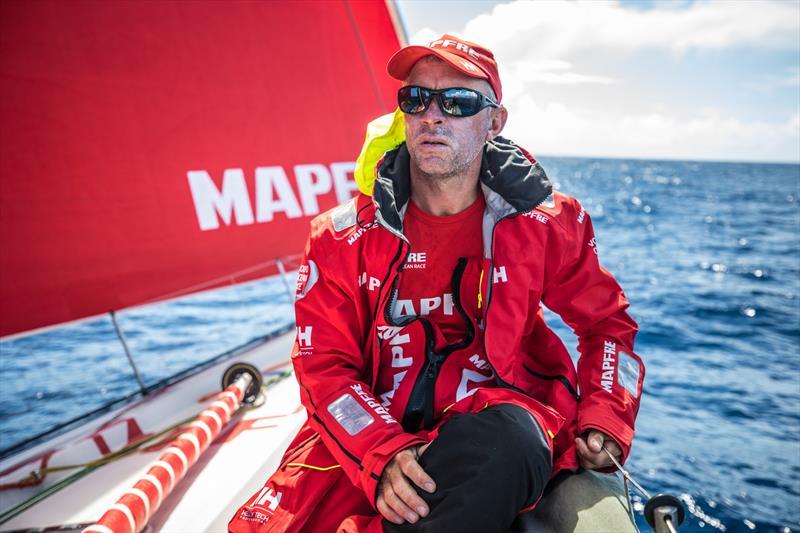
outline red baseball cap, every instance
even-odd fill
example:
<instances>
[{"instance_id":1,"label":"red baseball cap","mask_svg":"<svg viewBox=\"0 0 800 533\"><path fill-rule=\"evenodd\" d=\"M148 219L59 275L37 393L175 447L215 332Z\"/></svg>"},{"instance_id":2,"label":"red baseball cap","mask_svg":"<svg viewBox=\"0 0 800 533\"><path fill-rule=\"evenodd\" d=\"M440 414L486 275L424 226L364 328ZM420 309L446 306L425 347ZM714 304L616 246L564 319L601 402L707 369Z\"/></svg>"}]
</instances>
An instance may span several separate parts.
<instances>
[{"instance_id":1,"label":"red baseball cap","mask_svg":"<svg viewBox=\"0 0 800 533\"><path fill-rule=\"evenodd\" d=\"M425 45L412 45L402 48L391 57L387 65L387 71L389 75L398 80L405 80L416 62L423 57L433 55L445 61L455 69L469 76L487 80L494 91L498 102L502 100L502 90L496 62L491 51L481 46L448 34L444 34L439 38Z\"/></svg>"}]
</instances>

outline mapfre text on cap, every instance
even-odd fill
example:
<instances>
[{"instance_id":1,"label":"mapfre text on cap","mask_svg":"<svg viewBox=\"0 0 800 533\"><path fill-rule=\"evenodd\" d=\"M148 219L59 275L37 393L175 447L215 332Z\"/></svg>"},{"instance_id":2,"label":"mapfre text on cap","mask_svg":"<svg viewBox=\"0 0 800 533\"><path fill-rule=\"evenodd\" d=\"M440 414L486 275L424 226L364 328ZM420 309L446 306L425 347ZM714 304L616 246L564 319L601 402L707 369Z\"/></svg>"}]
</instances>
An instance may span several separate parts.
<instances>
[{"instance_id":1,"label":"mapfre text on cap","mask_svg":"<svg viewBox=\"0 0 800 533\"><path fill-rule=\"evenodd\" d=\"M448 39L439 39L441 40L436 40L429 43L427 47L436 48L434 47L446 48L450 46L455 46L457 50L460 50L475 58L476 59L480 59L480 55L471 47L461 42Z\"/></svg>"}]
</instances>

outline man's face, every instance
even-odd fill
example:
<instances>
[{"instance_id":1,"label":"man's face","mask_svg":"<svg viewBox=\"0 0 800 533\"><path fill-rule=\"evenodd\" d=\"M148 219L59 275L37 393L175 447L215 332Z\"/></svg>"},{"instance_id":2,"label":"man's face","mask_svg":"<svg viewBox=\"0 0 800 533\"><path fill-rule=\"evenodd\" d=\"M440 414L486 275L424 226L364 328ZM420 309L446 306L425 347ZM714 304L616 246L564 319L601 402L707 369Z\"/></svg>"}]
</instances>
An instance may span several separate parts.
<instances>
[{"instance_id":1,"label":"man's face","mask_svg":"<svg viewBox=\"0 0 800 533\"><path fill-rule=\"evenodd\" d=\"M476 115L469 117L456 117L445 114L438 105L436 98L422 114L405 114L405 127L406 143L414 166L424 174L433 177L446 178L457 175L466 170L475 159L481 155L485 142L493 137L489 133L492 126L491 114L492 108L484 108ZM429 56L417 61L405 81L405 85L414 85L432 89L459 87L474 89L488 96L493 96L490 85L484 80L467 76L454 69L438 58Z\"/></svg>"}]
</instances>

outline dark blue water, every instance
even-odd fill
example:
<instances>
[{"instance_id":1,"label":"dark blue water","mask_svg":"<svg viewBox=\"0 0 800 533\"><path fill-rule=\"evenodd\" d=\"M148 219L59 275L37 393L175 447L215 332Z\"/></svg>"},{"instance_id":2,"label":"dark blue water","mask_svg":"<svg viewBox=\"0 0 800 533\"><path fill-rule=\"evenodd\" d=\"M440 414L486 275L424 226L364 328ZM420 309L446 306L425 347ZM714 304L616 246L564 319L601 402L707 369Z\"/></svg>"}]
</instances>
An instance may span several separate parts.
<instances>
[{"instance_id":1,"label":"dark blue water","mask_svg":"<svg viewBox=\"0 0 800 533\"><path fill-rule=\"evenodd\" d=\"M580 199L593 217L602 263L618 277L631 303L631 313L642 327L635 347L648 366L634 449L627 466L639 482L652 492L669 492L680 496L690 512L682 531L800 531L800 165L667 162L542 157L542 164L561 190ZM0 449L54 425L138 388L108 318L103 318L26 338L0 343ZM181 301L122 312L118 316L146 382L151 383L287 323L293 313L281 281L274 279L196 296ZM567 328L551 320L574 353L576 343Z\"/></svg>"}]
</instances>

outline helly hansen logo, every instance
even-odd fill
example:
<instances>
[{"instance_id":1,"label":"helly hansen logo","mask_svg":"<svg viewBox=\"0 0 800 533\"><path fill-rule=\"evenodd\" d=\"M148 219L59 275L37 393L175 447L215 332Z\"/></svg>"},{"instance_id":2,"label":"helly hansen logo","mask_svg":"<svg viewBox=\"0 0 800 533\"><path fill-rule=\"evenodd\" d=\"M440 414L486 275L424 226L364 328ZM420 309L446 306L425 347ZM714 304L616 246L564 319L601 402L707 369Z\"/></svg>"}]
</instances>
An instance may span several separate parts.
<instances>
[{"instance_id":1,"label":"helly hansen logo","mask_svg":"<svg viewBox=\"0 0 800 533\"><path fill-rule=\"evenodd\" d=\"M605 391L612 394L612 389L614 377L614 372L616 360L616 344L611 341L604 341L604 351L602 365L601 385Z\"/></svg>"},{"instance_id":2,"label":"helly hansen logo","mask_svg":"<svg viewBox=\"0 0 800 533\"><path fill-rule=\"evenodd\" d=\"M504 283L508 281L508 279L505 266L502 266L494 268L493 273L493 284L500 283Z\"/></svg>"},{"instance_id":3,"label":"helly hansen logo","mask_svg":"<svg viewBox=\"0 0 800 533\"><path fill-rule=\"evenodd\" d=\"M441 39L430 42L427 47L436 48L442 48L455 47L457 50L465 53L476 59L480 59L480 55L471 47L461 42L449 39Z\"/></svg>"},{"instance_id":4,"label":"helly hansen logo","mask_svg":"<svg viewBox=\"0 0 800 533\"><path fill-rule=\"evenodd\" d=\"M282 492L277 492L268 487L263 487L251 504L251 506L257 506L274 512L279 505L282 496Z\"/></svg>"},{"instance_id":5,"label":"helly hansen logo","mask_svg":"<svg viewBox=\"0 0 800 533\"><path fill-rule=\"evenodd\" d=\"M243 521L256 522L262 525L266 524L269 521L270 517L269 515L256 511L251 511L246 509L242 509L238 518Z\"/></svg>"},{"instance_id":6,"label":"helly hansen logo","mask_svg":"<svg viewBox=\"0 0 800 533\"><path fill-rule=\"evenodd\" d=\"M300 355L310 355L313 349L312 340L312 326L308 326L306 327L297 327L297 342L299 349Z\"/></svg>"}]
</instances>

